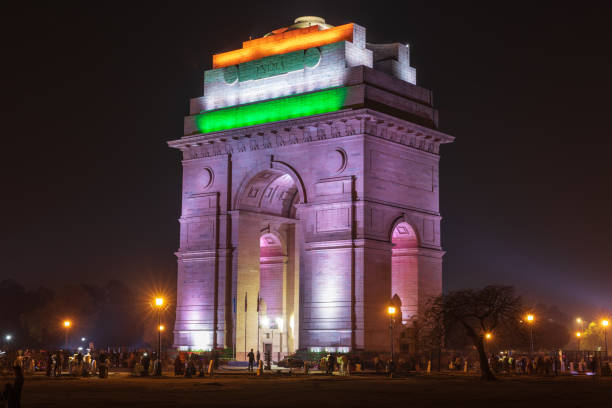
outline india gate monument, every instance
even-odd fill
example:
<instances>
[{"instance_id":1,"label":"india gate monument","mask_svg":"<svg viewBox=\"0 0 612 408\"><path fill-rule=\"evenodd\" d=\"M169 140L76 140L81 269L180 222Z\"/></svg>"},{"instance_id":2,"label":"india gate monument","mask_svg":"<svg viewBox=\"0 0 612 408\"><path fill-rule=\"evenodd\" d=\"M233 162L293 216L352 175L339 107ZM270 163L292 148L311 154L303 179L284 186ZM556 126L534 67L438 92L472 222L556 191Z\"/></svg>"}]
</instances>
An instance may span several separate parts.
<instances>
[{"instance_id":1,"label":"india gate monument","mask_svg":"<svg viewBox=\"0 0 612 408\"><path fill-rule=\"evenodd\" d=\"M429 90L416 86L416 70L410 64L409 46L401 43L375 44L367 42L366 29L354 23L332 26L319 17L300 17L294 24L242 43L242 48L213 55L212 69L204 72L203 96L191 100L183 137L168 144L182 151L183 178L178 257L178 280L174 345L181 350L231 349L241 361L251 349L272 353L274 361L299 349L330 352L367 351L389 352L391 338L387 308L392 303L398 307L397 325L408 326L428 297L442 293L442 252L441 248L438 171L440 144L452 142L454 138L438 131L438 116Z\"/></svg>"}]
</instances>

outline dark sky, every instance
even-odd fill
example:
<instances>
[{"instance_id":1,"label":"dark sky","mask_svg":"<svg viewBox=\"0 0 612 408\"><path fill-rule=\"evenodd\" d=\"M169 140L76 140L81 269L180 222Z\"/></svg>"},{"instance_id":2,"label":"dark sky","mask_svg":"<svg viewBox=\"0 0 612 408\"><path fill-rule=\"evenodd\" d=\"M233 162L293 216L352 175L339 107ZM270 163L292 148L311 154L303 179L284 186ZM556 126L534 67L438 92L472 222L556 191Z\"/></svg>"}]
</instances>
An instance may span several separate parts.
<instances>
[{"instance_id":1,"label":"dark sky","mask_svg":"<svg viewBox=\"0 0 612 408\"><path fill-rule=\"evenodd\" d=\"M180 137L189 98L201 95L202 71L211 67L211 53L238 48L243 40L286 25L299 15L320 15L333 25L355 22L367 28L368 42L410 42L419 85L434 90L442 130L457 137L456 143L442 148L441 173L445 289L454 289L496 283L515 284L526 297L558 305L569 314L593 315L612 306L611 245L612 215L610 148L612 9L606 2L539 2L329 1L300 2L214 2L171 2L161 7L155 2L81 2L69 7L66 2L49 2L47 6L3 10L2 17L2 184L2 210L0 278L12 277L27 285L59 285L70 282L103 282L114 277L135 283L174 279L180 197L180 155L167 147L166 141Z\"/></svg>"}]
</instances>

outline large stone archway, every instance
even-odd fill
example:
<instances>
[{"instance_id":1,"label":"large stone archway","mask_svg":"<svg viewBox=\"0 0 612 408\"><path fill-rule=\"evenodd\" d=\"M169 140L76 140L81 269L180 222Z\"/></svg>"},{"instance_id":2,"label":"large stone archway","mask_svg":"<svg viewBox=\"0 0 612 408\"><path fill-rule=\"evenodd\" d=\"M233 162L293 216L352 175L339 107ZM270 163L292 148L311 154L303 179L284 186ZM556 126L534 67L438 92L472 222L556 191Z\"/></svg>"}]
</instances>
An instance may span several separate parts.
<instances>
[{"instance_id":1,"label":"large stone archway","mask_svg":"<svg viewBox=\"0 0 612 408\"><path fill-rule=\"evenodd\" d=\"M301 348L333 351L362 350L382 352L389 350L387 305L394 294L401 298L403 316L417 313L424 297L441 292L442 256L440 229L438 165L440 145L454 139L437 130L437 111L433 108L431 91L416 86L416 73L409 60L408 47L400 44L367 44L364 28L352 23L334 27L324 24L285 27L264 38L247 41L240 50L214 55L213 69L205 72L204 96L192 100L183 138L168 143L183 152L183 188L178 257L178 287L174 345L184 350L227 349L243 360L247 351L261 346L257 307L259 294L265 301L267 320L282 322L275 333L279 356ZM402 221L409 225L419 245L410 248L401 238ZM405 255L415 262L416 268L396 268Z\"/></svg>"}]
</instances>

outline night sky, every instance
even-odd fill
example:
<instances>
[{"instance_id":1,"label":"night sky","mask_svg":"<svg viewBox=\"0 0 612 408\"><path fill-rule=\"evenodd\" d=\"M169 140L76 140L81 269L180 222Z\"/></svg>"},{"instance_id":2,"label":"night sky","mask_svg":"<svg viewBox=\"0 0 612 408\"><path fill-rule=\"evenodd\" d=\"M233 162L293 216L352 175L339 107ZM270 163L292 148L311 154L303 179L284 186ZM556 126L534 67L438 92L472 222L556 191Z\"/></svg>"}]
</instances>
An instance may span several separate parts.
<instances>
[{"instance_id":1,"label":"night sky","mask_svg":"<svg viewBox=\"0 0 612 408\"><path fill-rule=\"evenodd\" d=\"M409 42L413 64L417 69L417 84L432 90L440 116L441 130L457 137L455 144L443 146L440 173L443 245L445 250L444 283L446 290L500 283L514 284L527 299L557 305L570 315L593 316L603 310L612 310L611 240L612 218L610 117L612 86L612 7L605 2L505 2L415 1L393 2L327 1L298 2L217 2L217 9L204 2L175 2L159 8L156 2L82 2L79 6L50 1L47 6L2 10L2 140L2 211L0 279L12 278L31 287L83 282L102 283L114 278L136 285L175 279L181 185L180 154L166 146L166 141L180 138L189 98L201 95L203 71L211 67L212 53L239 48L242 41L287 25L300 15L319 15L335 26L353 21L367 28L368 42Z\"/></svg>"}]
</instances>

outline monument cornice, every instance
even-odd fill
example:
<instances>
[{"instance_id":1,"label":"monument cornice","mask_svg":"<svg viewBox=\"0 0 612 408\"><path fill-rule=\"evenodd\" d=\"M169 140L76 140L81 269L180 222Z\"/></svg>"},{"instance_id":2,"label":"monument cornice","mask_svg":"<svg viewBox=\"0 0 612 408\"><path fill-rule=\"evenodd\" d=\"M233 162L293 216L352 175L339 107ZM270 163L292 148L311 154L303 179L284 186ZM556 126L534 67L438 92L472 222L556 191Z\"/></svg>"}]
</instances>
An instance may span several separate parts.
<instances>
[{"instance_id":1,"label":"monument cornice","mask_svg":"<svg viewBox=\"0 0 612 408\"><path fill-rule=\"evenodd\" d=\"M302 144L363 134L389 141L438 157L440 144L453 142L454 137L432 129L367 108L349 109L336 112L310 116L301 118L210 133L185 136L180 139L167 142L169 146L183 151L184 162L198 159L265 150L271 150L296 144Z\"/></svg>"},{"instance_id":2,"label":"monument cornice","mask_svg":"<svg viewBox=\"0 0 612 408\"><path fill-rule=\"evenodd\" d=\"M380 204L385 206L397 208L398 210L407 211L412 213L417 214L425 218L437 220L441 220L442 218L439 211L432 211L416 207L404 206L398 204L391 201L387 201L374 198L367 195L362 197L358 197L353 203L372 204Z\"/></svg>"}]
</instances>

